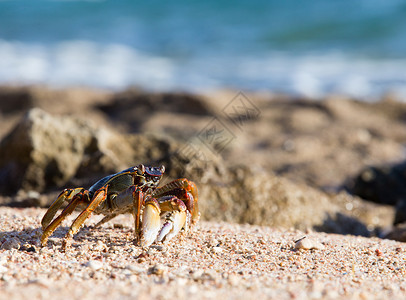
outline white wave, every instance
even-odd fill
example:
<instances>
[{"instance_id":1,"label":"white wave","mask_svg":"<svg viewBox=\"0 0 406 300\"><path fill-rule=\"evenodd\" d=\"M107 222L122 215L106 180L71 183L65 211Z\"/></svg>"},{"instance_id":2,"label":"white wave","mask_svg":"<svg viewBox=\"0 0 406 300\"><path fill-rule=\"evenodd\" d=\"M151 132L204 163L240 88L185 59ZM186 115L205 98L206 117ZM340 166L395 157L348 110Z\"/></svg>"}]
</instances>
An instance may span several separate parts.
<instances>
[{"instance_id":1,"label":"white wave","mask_svg":"<svg viewBox=\"0 0 406 300\"><path fill-rule=\"evenodd\" d=\"M127 46L114 44L104 45L86 41L68 41L53 45L33 44L0 40L0 83L42 83L58 86L80 85L119 89L132 85L136 85L155 90L165 90L182 89L196 91L229 87L240 89L268 89L314 97L320 97L328 93L339 93L359 97L378 97L383 93L391 91L406 99L406 59L371 59L359 57L351 57L342 53L312 54L296 55L278 52L274 52L259 56L226 56L204 55L179 58L165 57L143 53Z\"/></svg>"},{"instance_id":2,"label":"white wave","mask_svg":"<svg viewBox=\"0 0 406 300\"><path fill-rule=\"evenodd\" d=\"M128 47L120 45L111 45L103 46L85 41L74 41L64 42L54 46L46 46L35 44L25 44L17 42L11 42L0 41L0 82L45 83L58 86L69 85L83 85L98 86L110 88L121 88L133 84L145 85L154 88L166 88L166 86L159 86L170 78L172 73L172 63L167 59L159 57L153 57L142 54Z\"/></svg>"}]
</instances>

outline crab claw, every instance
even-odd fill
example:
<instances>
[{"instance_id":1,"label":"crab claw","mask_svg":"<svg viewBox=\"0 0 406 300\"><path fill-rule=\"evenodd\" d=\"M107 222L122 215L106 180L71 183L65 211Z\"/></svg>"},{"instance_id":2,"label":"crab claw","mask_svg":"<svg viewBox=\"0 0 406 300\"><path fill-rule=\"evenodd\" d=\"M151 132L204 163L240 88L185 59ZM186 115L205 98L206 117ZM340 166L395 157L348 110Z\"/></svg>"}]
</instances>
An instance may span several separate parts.
<instances>
[{"instance_id":1,"label":"crab claw","mask_svg":"<svg viewBox=\"0 0 406 300\"><path fill-rule=\"evenodd\" d=\"M154 242L157 237L160 230L161 225L160 218L160 211L159 204L155 198L148 197L145 203L145 207L143 211L142 224L142 229L140 243L141 247L145 248L150 246Z\"/></svg>"},{"instance_id":2,"label":"crab claw","mask_svg":"<svg viewBox=\"0 0 406 300\"><path fill-rule=\"evenodd\" d=\"M166 224L171 224L170 229L165 231L169 231L167 234L163 235L163 230L160 231L159 238L160 238L166 242L170 240L179 233L182 228L184 227L186 220L186 212L184 211L176 211L172 212L167 223L166 223L162 229L164 229Z\"/></svg>"},{"instance_id":3,"label":"crab claw","mask_svg":"<svg viewBox=\"0 0 406 300\"><path fill-rule=\"evenodd\" d=\"M161 215L161 219L163 219L164 223L161 229L157 238L158 241L168 241L174 237L183 227L187 227L187 207L184 202L179 199L175 196L164 196L159 199L159 203L162 211L165 213Z\"/></svg>"},{"instance_id":4,"label":"crab claw","mask_svg":"<svg viewBox=\"0 0 406 300\"><path fill-rule=\"evenodd\" d=\"M161 229L157 238L157 241L161 242L170 231L171 231L173 227L173 224L174 223L166 221L168 222L165 222Z\"/></svg>"}]
</instances>

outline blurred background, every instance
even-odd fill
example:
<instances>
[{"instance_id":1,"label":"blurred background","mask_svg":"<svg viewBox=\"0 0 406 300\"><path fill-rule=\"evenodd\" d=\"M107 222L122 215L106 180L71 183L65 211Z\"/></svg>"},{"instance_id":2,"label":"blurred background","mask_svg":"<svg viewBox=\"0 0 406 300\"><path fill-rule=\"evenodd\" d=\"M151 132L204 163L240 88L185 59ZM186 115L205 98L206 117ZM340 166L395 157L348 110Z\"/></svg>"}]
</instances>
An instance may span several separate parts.
<instances>
[{"instance_id":1,"label":"blurred background","mask_svg":"<svg viewBox=\"0 0 406 300\"><path fill-rule=\"evenodd\" d=\"M321 97L328 93L337 93L367 99L375 99L389 92L406 99L406 3L400 0L280 1L272 0L236 1L158 1L138 2L129 0L123 1L76 1L17 0L13 1L0 1L0 84L21 83L27 84L44 83L53 86L83 86L98 87L116 90L132 86L139 86L151 90L183 90L196 92L226 88L249 90L270 90L312 97Z\"/></svg>"}]
</instances>

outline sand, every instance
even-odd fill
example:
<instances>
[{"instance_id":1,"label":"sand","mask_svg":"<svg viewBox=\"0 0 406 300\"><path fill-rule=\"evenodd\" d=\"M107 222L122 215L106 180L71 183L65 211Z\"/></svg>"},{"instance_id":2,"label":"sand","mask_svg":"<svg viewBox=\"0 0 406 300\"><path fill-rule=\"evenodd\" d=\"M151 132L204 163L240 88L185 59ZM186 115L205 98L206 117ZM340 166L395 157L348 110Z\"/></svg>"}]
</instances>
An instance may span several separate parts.
<instances>
[{"instance_id":1,"label":"sand","mask_svg":"<svg viewBox=\"0 0 406 300\"><path fill-rule=\"evenodd\" d=\"M45 210L38 208L16 208L0 207L0 298L5 299L188 299L387 299L404 299L406 295L405 267L406 251L405 244L389 240L282 229L258 226L208 222L200 222L189 235L177 237L165 245L153 245L146 254L132 242L133 228L131 216L120 216L97 229L92 227L101 217L92 216L76 236L70 249L65 252L60 251L62 239L74 216L69 217L50 239L46 247L39 246L40 229L39 224ZM296 249L301 246L312 249Z\"/></svg>"}]
</instances>

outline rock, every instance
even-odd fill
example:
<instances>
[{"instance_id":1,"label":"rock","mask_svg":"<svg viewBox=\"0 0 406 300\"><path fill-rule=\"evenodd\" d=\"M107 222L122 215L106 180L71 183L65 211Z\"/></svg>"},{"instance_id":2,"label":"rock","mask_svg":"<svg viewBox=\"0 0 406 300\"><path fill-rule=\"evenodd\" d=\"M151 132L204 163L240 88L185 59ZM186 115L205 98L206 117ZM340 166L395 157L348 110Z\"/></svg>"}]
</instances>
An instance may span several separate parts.
<instances>
[{"instance_id":1,"label":"rock","mask_svg":"<svg viewBox=\"0 0 406 300\"><path fill-rule=\"evenodd\" d=\"M52 185L56 185L60 186L67 182L75 173L80 164L85 151L90 147L93 142L94 130L84 122L79 120L75 121L73 118L54 117L39 109L32 109L27 114L8 136L3 139L0 144L0 192L15 192L19 189L41 191L47 186Z\"/></svg>"},{"instance_id":2,"label":"rock","mask_svg":"<svg viewBox=\"0 0 406 300\"><path fill-rule=\"evenodd\" d=\"M139 157L142 162L146 163L157 156L162 156L160 151L168 145L164 142L137 136L128 137L97 126L86 120L65 116L53 116L40 109L32 109L26 115L8 135L0 143L0 193L12 194L20 190L41 192L52 187L62 187L74 178L86 178L88 184L107 174L119 171L137 163L135 157Z\"/></svg>"},{"instance_id":3,"label":"rock","mask_svg":"<svg viewBox=\"0 0 406 300\"><path fill-rule=\"evenodd\" d=\"M199 178L198 173L191 173L190 177L197 182L199 189L199 199L204 199L199 202L199 206L205 219L223 221L264 225L271 226L292 227L304 230L311 228L322 231L345 234L352 234L369 236L372 232L367 228L373 228L378 225L385 226L390 225L393 215L393 210L389 207L384 207L371 203L354 198L347 194L342 194L330 196L313 188L304 185L296 184L286 179L274 175L261 169L247 166L237 166L229 168L208 169L204 176ZM353 206L349 211L349 202Z\"/></svg>"},{"instance_id":4,"label":"rock","mask_svg":"<svg viewBox=\"0 0 406 300\"><path fill-rule=\"evenodd\" d=\"M368 167L361 171L355 178L353 182L349 184L349 188L352 193L364 199L379 203L394 205L402 198L406 197L406 187L404 183L406 179L406 162L394 165Z\"/></svg>"},{"instance_id":5,"label":"rock","mask_svg":"<svg viewBox=\"0 0 406 300\"><path fill-rule=\"evenodd\" d=\"M396 214L394 220L395 225L406 221L406 185L404 184L406 180L406 161L395 165L376 166L368 167L360 172L360 173L348 186L350 192L364 199L383 204L394 205L396 208Z\"/></svg>"},{"instance_id":6,"label":"rock","mask_svg":"<svg viewBox=\"0 0 406 300\"><path fill-rule=\"evenodd\" d=\"M140 126L156 115L162 112L173 114L176 120L176 116L189 115L196 117L203 116L213 116L213 109L200 96L184 93L148 93L133 89L131 89L114 95L109 103L99 105L98 108L114 121L125 126L132 132L140 132Z\"/></svg>"},{"instance_id":7,"label":"rock","mask_svg":"<svg viewBox=\"0 0 406 300\"><path fill-rule=\"evenodd\" d=\"M7 87L0 87L0 111L4 114L9 114L28 109L34 107L34 99L33 95L29 91L29 90L25 88Z\"/></svg>"},{"instance_id":8,"label":"rock","mask_svg":"<svg viewBox=\"0 0 406 300\"><path fill-rule=\"evenodd\" d=\"M399 224L393 228L386 234L383 237L383 238L395 240L402 242L406 242L406 223L403 223Z\"/></svg>"}]
</instances>

